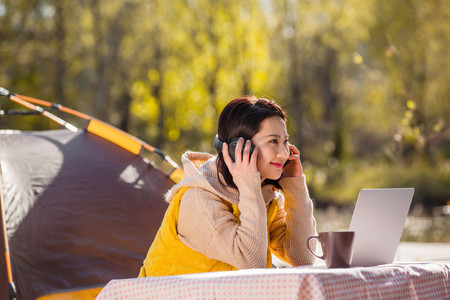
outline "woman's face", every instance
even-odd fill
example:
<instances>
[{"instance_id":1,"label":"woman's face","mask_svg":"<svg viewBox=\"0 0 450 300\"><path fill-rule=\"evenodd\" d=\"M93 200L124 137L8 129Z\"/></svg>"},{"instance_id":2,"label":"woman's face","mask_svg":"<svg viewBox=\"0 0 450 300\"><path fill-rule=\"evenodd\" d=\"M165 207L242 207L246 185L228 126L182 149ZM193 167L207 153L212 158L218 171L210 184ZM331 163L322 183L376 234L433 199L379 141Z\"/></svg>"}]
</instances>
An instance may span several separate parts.
<instances>
[{"instance_id":1,"label":"woman's face","mask_svg":"<svg viewBox=\"0 0 450 300\"><path fill-rule=\"evenodd\" d=\"M287 130L286 125L282 118L278 116L274 116L265 119L261 122L259 130L253 137L252 140L253 144L259 148L257 163L257 168L260 173L262 181L266 179L277 180L281 177L283 170L283 166L290 155Z\"/></svg>"}]
</instances>

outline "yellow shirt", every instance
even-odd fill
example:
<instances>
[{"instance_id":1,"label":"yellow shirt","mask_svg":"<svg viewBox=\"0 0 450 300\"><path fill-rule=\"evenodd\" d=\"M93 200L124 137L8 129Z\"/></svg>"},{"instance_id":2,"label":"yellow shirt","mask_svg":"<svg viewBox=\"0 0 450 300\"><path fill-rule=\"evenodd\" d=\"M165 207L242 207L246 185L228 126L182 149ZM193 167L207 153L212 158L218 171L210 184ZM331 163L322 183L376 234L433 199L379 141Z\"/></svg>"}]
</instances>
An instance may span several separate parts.
<instances>
[{"instance_id":1,"label":"yellow shirt","mask_svg":"<svg viewBox=\"0 0 450 300\"><path fill-rule=\"evenodd\" d=\"M139 273L138 277L161 276L206 272L235 270L238 269L227 263L208 258L204 255L186 246L178 237L177 229L178 215L181 199L188 187L180 189L170 203L161 225L149 250ZM267 214L267 228L269 228L275 217L278 207L278 202L274 199L269 206ZM239 224L239 218L240 212L236 204L232 204L232 213ZM267 254L267 260L266 267L270 268L272 264L271 253L268 247Z\"/></svg>"}]
</instances>

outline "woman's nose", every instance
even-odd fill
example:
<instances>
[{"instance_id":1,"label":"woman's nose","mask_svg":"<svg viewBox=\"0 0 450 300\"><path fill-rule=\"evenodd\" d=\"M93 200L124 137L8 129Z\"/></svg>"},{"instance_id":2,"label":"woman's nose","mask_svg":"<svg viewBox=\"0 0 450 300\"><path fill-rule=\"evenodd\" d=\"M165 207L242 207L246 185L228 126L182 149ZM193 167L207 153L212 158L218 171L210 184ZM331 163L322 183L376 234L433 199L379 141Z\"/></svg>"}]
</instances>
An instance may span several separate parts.
<instances>
[{"instance_id":1,"label":"woman's nose","mask_svg":"<svg viewBox=\"0 0 450 300\"><path fill-rule=\"evenodd\" d=\"M290 156L290 152L288 144L283 144L280 148L278 152L279 157L286 158L288 158Z\"/></svg>"}]
</instances>

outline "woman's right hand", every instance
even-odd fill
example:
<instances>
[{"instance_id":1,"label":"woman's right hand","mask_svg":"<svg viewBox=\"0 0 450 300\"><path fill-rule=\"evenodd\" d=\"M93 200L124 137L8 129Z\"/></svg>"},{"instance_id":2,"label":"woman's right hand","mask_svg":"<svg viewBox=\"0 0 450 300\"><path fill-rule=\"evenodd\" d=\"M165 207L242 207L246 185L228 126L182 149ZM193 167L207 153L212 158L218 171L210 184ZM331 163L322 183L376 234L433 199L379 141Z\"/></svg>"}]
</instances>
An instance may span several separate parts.
<instances>
[{"instance_id":1,"label":"woman's right hand","mask_svg":"<svg viewBox=\"0 0 450 300\"><path fill-rule=\"evenodd\" d=\"M246 173L257 172L257 163L258 147L255 147L252 154L250 156L251 141L248 139L244 146L244 140L241 136L239 139L235 149L235 162L233 162L228 149L228 144L226 143L223 144L223 154L224 160L233 178ZM243 147L245 151L242 151Z\"/></svg>"}]
</instances>

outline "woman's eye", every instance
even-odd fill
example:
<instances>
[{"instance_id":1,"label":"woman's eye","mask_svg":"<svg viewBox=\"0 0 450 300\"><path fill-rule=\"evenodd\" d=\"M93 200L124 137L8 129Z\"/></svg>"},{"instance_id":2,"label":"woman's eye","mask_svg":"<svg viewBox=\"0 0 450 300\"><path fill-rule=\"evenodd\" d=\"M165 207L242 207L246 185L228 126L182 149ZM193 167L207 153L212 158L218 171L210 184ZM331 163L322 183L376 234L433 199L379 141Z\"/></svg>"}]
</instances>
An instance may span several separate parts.
<instances>
[{"instance_id":1,"label":"woman's eye","mask_svg":"<svg viewBox=\"0 0 450 300\"><path fill-rule=\"evenodd\" d=\"M278 142L278 140L274 139L270 141L270 143L277 144Z\"/></svg>"}]
</instances>

